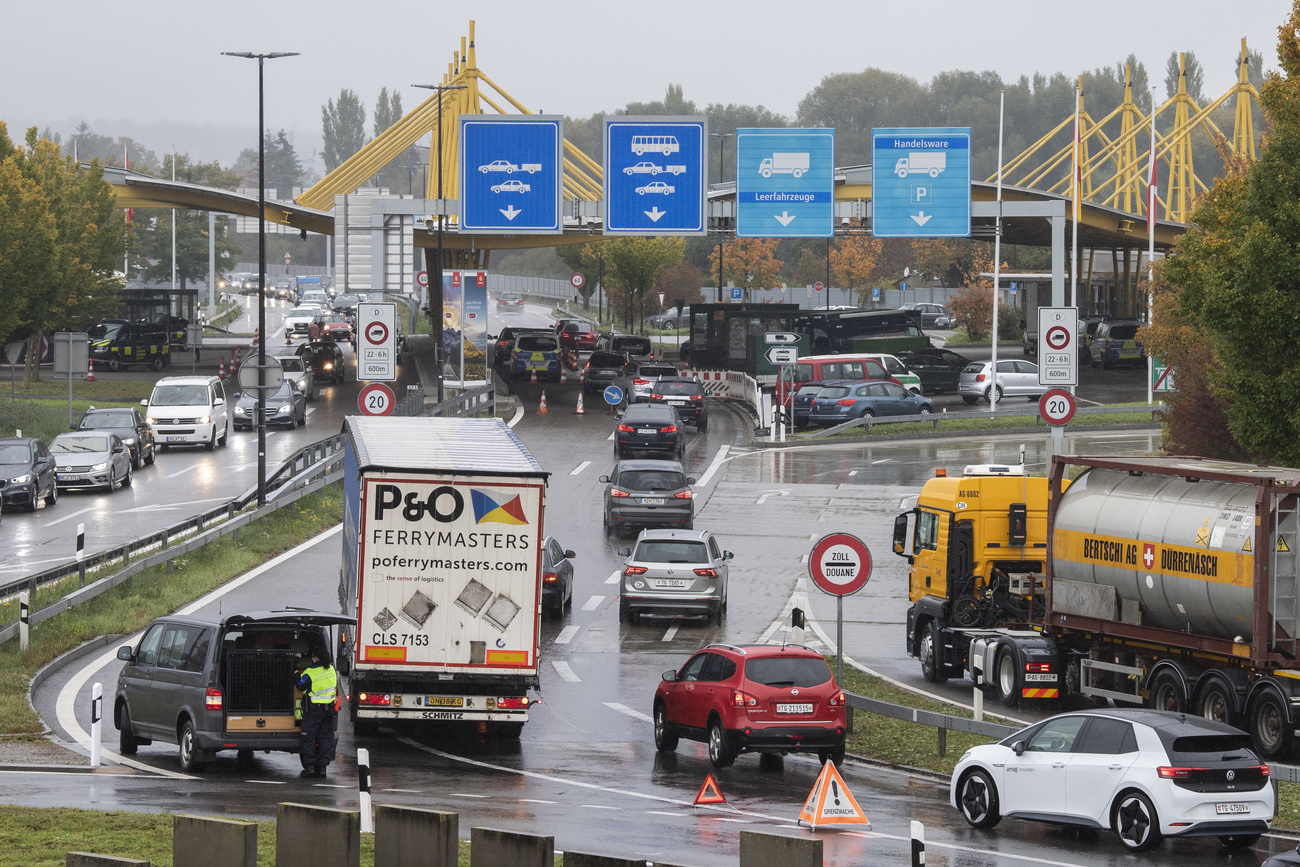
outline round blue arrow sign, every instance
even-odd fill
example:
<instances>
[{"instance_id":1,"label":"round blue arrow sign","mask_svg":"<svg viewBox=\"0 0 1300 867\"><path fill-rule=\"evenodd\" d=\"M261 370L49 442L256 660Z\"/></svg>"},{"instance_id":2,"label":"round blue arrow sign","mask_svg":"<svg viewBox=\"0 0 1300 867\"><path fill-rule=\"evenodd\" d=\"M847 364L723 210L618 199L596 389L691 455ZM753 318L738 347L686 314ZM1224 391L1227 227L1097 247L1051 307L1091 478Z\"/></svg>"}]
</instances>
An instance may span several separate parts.
<instances>
[{"instance_id":1,"label":"round blue arrow sign","mask_svg":"<svg viewBox=\"0 0 1300 867\"><path fill-rule=\"evenodd\" d=\"M603 391L603 397L606 403L612 406L620 404L623 400L624 394L623 390L619 387L615 385L610 385Z\"/></svg>"}]
</instances>

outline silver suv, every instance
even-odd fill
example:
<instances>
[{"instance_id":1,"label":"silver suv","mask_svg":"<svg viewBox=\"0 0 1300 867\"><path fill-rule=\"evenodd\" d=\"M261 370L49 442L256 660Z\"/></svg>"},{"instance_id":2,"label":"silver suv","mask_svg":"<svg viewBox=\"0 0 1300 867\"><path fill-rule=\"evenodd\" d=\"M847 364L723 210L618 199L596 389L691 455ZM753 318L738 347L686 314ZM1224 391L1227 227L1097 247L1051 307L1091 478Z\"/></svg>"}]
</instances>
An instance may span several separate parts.
<instances>
[{"instance_id":1,"label":"silver suv","mask_svg":"<svg viewBox=\"0 0 1300 867\"><path fill-rule=\"evenodd\" d=\"M634 548L619 548L618 553L627 558L620 581L620 623L638 623L641 613L704 614L711 621L721 626L727 609L728 563L734 554L721 548L715 536L708 530L642 530Z\"/></svg>"}]
</instances>

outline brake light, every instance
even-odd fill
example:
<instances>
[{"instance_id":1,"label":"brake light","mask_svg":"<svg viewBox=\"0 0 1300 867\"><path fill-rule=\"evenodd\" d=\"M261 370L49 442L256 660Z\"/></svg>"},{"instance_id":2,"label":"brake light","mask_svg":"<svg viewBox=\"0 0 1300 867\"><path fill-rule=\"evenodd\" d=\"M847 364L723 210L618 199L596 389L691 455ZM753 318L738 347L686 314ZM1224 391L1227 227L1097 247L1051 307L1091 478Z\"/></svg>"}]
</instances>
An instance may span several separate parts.
<instances>
[{"instance_id":1,"label":"brake light","mask_svg":"<svg viewBox=\"0 0 1300 867\"><path fill-rule=\"evenodd\" d=\"M529 706L530 700L526 695L519 697L501 697L497 699L497 707L500 709L525 709Z\"/></svg>"},{"instance_id":2,"label":"brake light","mask_svg":"<svg viewBox=\"0 0 1300 867\"><path fill-rule=\"evenodd\" d=\"M852 398L845 398L836 401L836 406L852 406L856 401Z\"/></svg>"},{"instance_id":3,"label":"brake light","mask_svg":"<svg viewBox=\"0 0 1300 867\"><path fill-rule=\"evenodd\" d=\"M648 567L631 566L627 566L624 571L624 575L627 576L637 575L645 573L648 569Z\"/></svg>"},{"instance_id":4,"label":"brake light","mask_svg":"<svg viewBox=\"0 0 1300 867\"><path fill-rule=\"evenodd\" d=\"M1158 775L1162 778L1167 779L1182 779L1190 777L1194 772L1202 769L1182 767L1174 767L1162 766L1157 768Z\"/></svg>"},{"instance_id":5,"label":"brake light","mask_svg":"<svg viewBox=\"0 0 1300 867\"><path fill-rule=\"evenodd\" d=\"M219 689L207 688L205 698L205 709L219 711L223 709L223 694Z\"/></svg>"},{"instance_id":6,"label":"brake light","mask_svg":"<svg viewBox=\"0 0 1300 867\"><path fill-rule=\"evenodd\" d=\"M702 401L704 398L703 393L698 395L691 395L689 400L696 401Z\"/></svg>"},{"instance_id":7,"label":"brake light","mask_svg":"<svg viewBox=\"0 0 1300 867\"><path fill-rule=\"evenodd\" d=\"M675 498L684 499L690 499L694 496L691 490L687 489L686 491L679 492L674 495Z\"/></svg>"},{"instance_id":8,"label":"brake light","mask_svg":"<svg viewBox=\"0 0 1300 867\"><path fill-rule=\"evenodd\" d=\"M697 569L693 570L696 575L707 578L712 578L716 579L718 576L716 570L709 568L705 568L701 569Z\"/></svg>"},{"instance_id":9,"label":"brake light","mask_svg":"<svg viewBox=\"0 0 1300 867\"><path fill-rule=\"evenodd\" d=\"M392 703L390 694L378 694L362 692L358 694L358 701L360 705L369 706L390 706Z\"/></svg>"},{"instance_id":10,"label":"brake light","mask_svg":"<svg viewBox=\"0 0 1300 867\"><path fill-rule=\"evenodd\" d=\"M983 382L987 376L982 373L976 375L976 382Z\"/></svg>"},{"instance_id":11,"label":"brake light","mask_svg":"<svg viewBox=\"0 0 1300 867\"><path fill-rule=\"evenodd\" d=\"M619 432L630 433L634 430L632 426L625 424L619 424L618 429Z\"/></svg>"},{"instance_id":12,"label":"brake light","mask_svg":"<svg viewBox=\"0 0 1300 867\"><path fill-rule=\"evenodd\" d=\"M628 492L621 490L622 489L613 488L611 491L611 496L617 498L625 498L630 496Z\"/></svg>"},{"instance_id":13,"label":"brake light","mask_svg":"<svg viewBox=\"0 0 1300 867\"><path fill-rule=\"evenodd\" d=\"M555 583L558 579L558 573L552 572L543 572L543 581L546 583Z\"/></svg>"},{"instance_id":14,"label":"brake light","mask_svg":"<svg viewBox=\"0 0 1300 867\"><path fill-rule=\"evenodd\" d=\"M838 692L830 697L829 704L832 707L838 707L846 705L846 698L844 692Z\"/></svg>"},{"instance_id":15,"label":"brake light","mask_svg":"<svg viewBox=\"0 0 1300 867\"><path fill-rule=\"evenodd\" d=\"M1051 663L1026 663L1024 667L1026 672L1047 673L1051 671Z\"/></svg>"},{"instance_id":16,"label":"brake light","mask_svg":"<svg viewBox=\"0 0 1300 867\"><path fill-rule=\"evenodd\" d=\"M752 707L756 706L758 702L756 698L745 693L739 690L732 690L732 706L737 708Z\"/></svg>"},{"instance_id":17,"label":"brake light","mask_svg":"<svg viewBox=\"0 0 1300 867\"><path fill-rule=\"evenodd\" d=\"M651 400L663 400L663 396L660 394L651 393Z\"/></svg>"},{"instance_id":18,"label":"brake light","mask_svg":"<svg viewBox=\"0 0 1300 867\"><path fill-rule=\"evenodd\" d=\"M677 432L677 426L673 425L669 425L660 429L659 433L673 433Z\"/></svg>"},{"instance_id":19,"label":"brake light","mask_svg":"<svg viewBox=\"0 0 1300 867\"><path fill-rule=\"evenodd\" d=\"M634 385L646 385L650 383L651 380L645 379L639 378L634 378Z\"/></svg>"}]
</instances>

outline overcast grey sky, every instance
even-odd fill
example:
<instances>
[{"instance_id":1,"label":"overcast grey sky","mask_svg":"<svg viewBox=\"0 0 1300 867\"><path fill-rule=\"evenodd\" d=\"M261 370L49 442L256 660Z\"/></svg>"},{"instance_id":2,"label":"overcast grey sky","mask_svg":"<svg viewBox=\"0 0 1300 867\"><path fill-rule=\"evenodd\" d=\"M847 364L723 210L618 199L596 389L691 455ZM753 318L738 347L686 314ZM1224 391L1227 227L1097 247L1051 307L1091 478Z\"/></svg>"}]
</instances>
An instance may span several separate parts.
<instances>
[{"instance_id":1,"label":"overcast grey sky","mask_svg":"<svg viewBox=\"0 0 1300 867\"><path fill-rule=\"evenodd\" d=\"M301 56L266 63L266 123L292 132L299 154L308 159L321 142L321 106L345 87L358 92L370 113L381 86L400 90L407 111L429 94L408 85L438 82L474 18L479 68L530 110L581 117L663 97L667 83L678 83L701 108L712 102L760 105L793 118L800 100L828 74L878 67L926 81L945 69L994 70L1007 82L1037 72L1073 75L1138 55L1155 85L1163 82L1165 62L1171 51L1193 51L1206 69L1204 93L1218 96L1235 82L1233 62L1242 38L1264 55L1266 68L1276 67L1277 30L1290 12L1290 0L1092 0L1084 5L1051 0L918 0L885 3L878 0L661 0L633 3L617 0L483 0L461 4L405 0L317 0L308 4L270 0L94 2L77 0L67 4L5 2L5 44L0 56L0 116L16 139L27 126L52 127L66 136L83 119L99 134L131 136L159 153L175 148L198 159L231 162L242 148L256 146L256 62L220 56L221 51L299 51Z\"/></svg>"}]
</instances>

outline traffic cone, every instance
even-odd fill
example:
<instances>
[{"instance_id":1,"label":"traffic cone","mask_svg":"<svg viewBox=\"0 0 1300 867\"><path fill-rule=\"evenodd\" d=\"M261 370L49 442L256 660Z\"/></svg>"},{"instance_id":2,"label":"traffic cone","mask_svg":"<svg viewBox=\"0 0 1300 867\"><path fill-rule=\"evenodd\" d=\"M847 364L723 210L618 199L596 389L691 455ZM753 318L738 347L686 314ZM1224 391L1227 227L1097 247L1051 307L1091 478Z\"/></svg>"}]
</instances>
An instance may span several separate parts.
<instances>
[{"instance_id":1,"label":"traffic cone","mask_svg":"<svg viewBox=\"0 0 1300 867\"><path fill-rule=\"evenodd\" d=\"M538 413L541 414L548 414L545 392L543 389L541 397Z\"/></svg>"},{"instance_id":2,"label":"traffic cone","mask_svg":"<svg viewBox=\"0 0 1300 867\"><path fill-rule=\"evenodd\" d=\"M578 398L576 407L575 414L585 414L584 402L583 393L580 391Z\"/></svg>"},{"instance_id":3,"label":"traffic cone","mask_svg":"<svg viewBox=\"0 0 1300 867\"><path fill-rule=\"evenodd\" d=\"M285 334L285 345L292 345L292 332L286 327Z\"/></svg>"},{"instance_id":4,"label":"traffic cone","mask_svg":"<svg viewBox=\"0 0 1300 867\"><path fill-rule=\"evenodd\" d=\"M224 380L225 378L225 364L224 355L220 356L219 371L218 373L219 379Z\"/></svg>"},{"instance_id":5,"label":"traffic cone","mask_svg":"<svg viewBox=\"0 0 1300 867\"><path fill-rule=\"evenodd\" d=\"M94 372L93 357L88 360L88 371L84 381L91 382L95 381Z\"/></svg>"},{"instance_id":6,"label":"traffic cone","mask_svg":"<svg viewBox=\"0 0 1300 867\"><path fill-rule=\"evenodd\" d=\"M562 367L560 377L560 384L567 384L567 367Z\"/></svg>"},{"instance_id":7,"label":"traffic cone","mask_svg":"<svg viewBox=\"0 0 1300 867\"><path fill-rule=\"evenodd\" d=\"M530 384L537 384L538 381L535 367L531 372Z\"/></svg>"},{"instance_id":8,"label":"traffic cone","mask_svg":"<svg viewBox=\"0 0 1300 867\"><path fill-rule=\"evenodd\" d=\"M260 328L255 328L255 332L252 341L252 347L255 348L258 346L260 338Z\"/></svg>"},{"instance_id":9,"label":"traffic cone","mask_svg":"<svg viewBox=\"0 0 1300 867\"><path fill-rule=\"evenodd\" d=\"M580 367L580 384L585 386L586 380L586 367Z\"/></svg>"}]
</instances>

